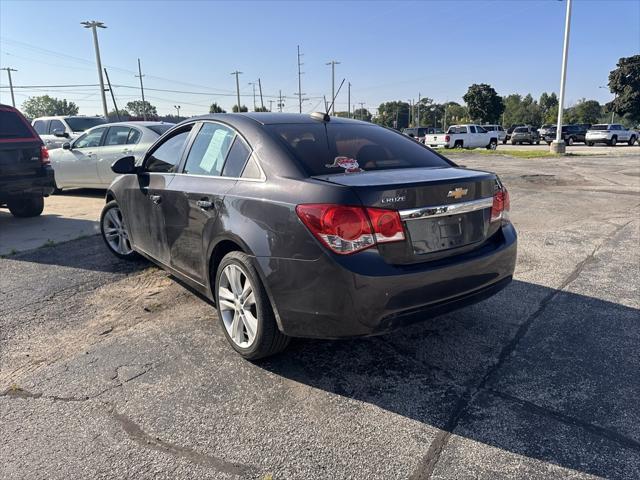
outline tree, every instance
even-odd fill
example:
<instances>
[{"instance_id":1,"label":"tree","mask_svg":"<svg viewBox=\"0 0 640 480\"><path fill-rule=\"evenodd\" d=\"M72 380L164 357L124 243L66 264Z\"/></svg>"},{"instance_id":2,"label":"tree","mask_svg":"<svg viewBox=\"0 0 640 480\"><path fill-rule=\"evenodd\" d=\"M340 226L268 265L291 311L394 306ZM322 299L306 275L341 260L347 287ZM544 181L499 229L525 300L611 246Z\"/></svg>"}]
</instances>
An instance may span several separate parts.
<instances>
[{"instance_id":1,"label":"tree","mask_svg":"<svg viewBox=\"0 0 640 480\"><path fill-rule=\"evenodd\" d=\"M400 130L407 127L409 123L409 111L410 107L408 102L396 101L382 103L378 108L378 115L373 119L375 123Z\"/></svg>"},{"instance_id":2,"label":"tree","mask_svg":"<svg viewBox=\"0 0 640 480\"><path fill-rule=\"evenodd\" d=\"M617 68L610 72L608 85L610 90L615 96L614 100L607 105L608 109L620 115L625 115L631 120L635 122L640 121L640 55L620 58L617 64Z\"/></svg>"},{"instance_id":3,"label":"tree","mask_svg":"<svg viewBox=\"0 0 640 480\"><path fill-rule=\"evenodd\" d=\"M127 121L131 120L132 116L130 114L127 110L118 110L119 118L120 116L120 121ZM118 121L118 116L115 110L116 109L112 110L108 113L108 120L111 121Z\"/></svg>"},{"instance_id":4,"label":"tree","mask_svg":"<svg viewBox=\"0 0 640 480\"><path fill-rule=\"evenodd\" d=\"M135 117L144 117L145 113L148 118L155 118L158 116L156 107L152 105L147 101L136 100L126 103L126 109Z\"/></svg>"},{"instance_id":5,"label":"tree","mask_svg":"<svg viewBox=\"0 0 640 480\"><path fill-rule=\"evenodd\" d=\"M225 113L227 112L215 102L213 103L212 103L209 109L209 113L213 114L216 113Z\"/></svg>"},{"instance_id":6,"label":"tree","mask_svg":"<svg viewBox=\"0 0 640 480\"><path fill-rule=\"evenodd\" d=\"M372 118L372 114L365 108L357 108L359 109L355 109L352 115L352 118L362 120L369 122L370 122Z\"/></svg>"},{"instance_id":7,"label":"tree","mask_svg":"<svg viewBox=\"0 0 640 480\"><path fill-rule=\"evenodd\" d=\"M555 108L556 116L557 118L557 113L558 99L555 93L547 94L547 92L543 92L540 97L539 101L539 105L541 110L543 121L544 123L555 122L554 118L549 119L550 112Z\"/></svg>"},{"instance_id":8,"label":"tree","mask_svg":"<svg viewBox=\"0 0 640 480\"><path fill-rule=\"evenodd\" d=\"M256 107L254 111L257 112L267 112L269 111L267 107L265 107L259 106L261 107Z\"/></svg>"},{"instance_id":9,"label":"tree","mask_svg":"<svg viewBox=\"0 0 640 480\"><path fill-rule=\"evenodd\" d=\"M497 123L504 110L503 100L489 84L474 84L469 87L468 91L463 98L467 105L470 117L473 119L477 119L482 122Z\"/></svg>"},{"instance_id":10,"label":"tree","mask_svg":"<svg viewBox=\"0 0 640 480\"><path fill-rule=\"evenodd\" d=\"M575 106L571 108L571 114L567 113L568 120L572 120L572 123L585 123L594 124L599 122L603 114L603 107L595 100L587 100L583 98Z\"/></svg>"},{"instance_id":11,"label":"tree","mask_svg":"<svg viewBox=\"0 0 640 480\"><path fill-rule=\"evenodd\" d=\"M448 102L444 104L445 109L444 114L445 119L444 126L445 127L453 124L466 123L470 121L468 117L467 110L464 106L461 105L456 102Z\"/></svg>"},{"instance_id":12,"label":"tree","mask_svg":"<svg viewBox=\"0 0 640 480\"><path fill-rule=\"evenodd\" d=\"M248 108L244 105L240 106L240 112L248 112ZM238 106L236 105L234 105L232 110L234 113L238 113Z\"/></svg>"},{"instance_id":13,"label":"tree","mask_svg":"<svg viewBox=\"0 0 640 480\"><path fill-rule=\"evenodd\" d=\"M30 118L35 118L43 116L66 115L77 115L79 110L76 104L65 99L60 100L46 95L28 98L23 104L22 109L25 115Z\"/></svg>"}]
</instances>

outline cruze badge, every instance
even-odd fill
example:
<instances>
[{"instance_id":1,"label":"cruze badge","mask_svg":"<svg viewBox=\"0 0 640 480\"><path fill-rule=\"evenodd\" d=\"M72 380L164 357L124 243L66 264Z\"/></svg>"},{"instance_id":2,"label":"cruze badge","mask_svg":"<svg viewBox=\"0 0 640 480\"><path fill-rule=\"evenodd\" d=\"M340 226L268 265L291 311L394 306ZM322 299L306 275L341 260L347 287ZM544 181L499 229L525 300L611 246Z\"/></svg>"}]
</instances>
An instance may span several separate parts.
<instances>
[{"instance_id":1,"label":"cruze badge","mask_svg":"<svg viewBox=\"0 0 640 480\"><path fill-rule=\"evenodd\" d=\"M389 203L402 202L406 200L406 196L402 195L401 196L389 197L383 197L381 203L385 204Z\"/></svg>"},{"instance_id":2,"label":"cruze badge","mask_svg":"<svg viewBox=\"0 0 640 480\"><path fill-rule=\"evenodd\" d=\"M448 198L460 199L468 193L468 189L458 188L449 191L447 195Z\"/></svg>"}]
</instances>

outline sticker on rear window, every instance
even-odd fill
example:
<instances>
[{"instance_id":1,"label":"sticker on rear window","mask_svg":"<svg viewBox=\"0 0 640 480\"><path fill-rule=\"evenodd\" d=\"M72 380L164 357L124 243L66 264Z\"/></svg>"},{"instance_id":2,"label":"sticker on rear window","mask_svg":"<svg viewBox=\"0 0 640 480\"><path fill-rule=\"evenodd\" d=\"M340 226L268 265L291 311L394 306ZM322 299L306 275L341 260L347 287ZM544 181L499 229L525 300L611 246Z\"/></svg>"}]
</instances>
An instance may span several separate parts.
<instances>
[{"instance_id":1,"label":"sticker on rear window","mask_svg":"<svg viewBox=\"0 0 640 480\"><path fill-rule=\"evenodd\" d=\"M357 160L349 157L343 156L335 157L333 164L325 164L325 168L343 168L346 173L355 173L364 172L364 170L360 168Z\"/></svg>"}]
</instances>

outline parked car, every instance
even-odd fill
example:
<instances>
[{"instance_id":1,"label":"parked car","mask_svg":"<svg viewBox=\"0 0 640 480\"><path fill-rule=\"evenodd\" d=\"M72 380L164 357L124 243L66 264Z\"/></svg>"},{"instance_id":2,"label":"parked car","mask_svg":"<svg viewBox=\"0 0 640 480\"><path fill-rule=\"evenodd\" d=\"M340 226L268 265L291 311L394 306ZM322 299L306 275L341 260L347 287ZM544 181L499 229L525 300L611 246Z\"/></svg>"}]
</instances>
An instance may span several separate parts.
<instances>
[{"instance_id":1,"label":"parked car","mask_svg":"<svg viewBox=\"0 0 640 480\"><path fill-rule=\"evenodd\" d=\"M519 127L525 126L527 125L521 124L516 124L507 129L506 140L504 143L508 142L511 138L511 136L514 130Z\"/></svg>"},{"instance_id":2,"label":"parked car","mask_svg":"<svg viewBox=\"0 0 640 480\"><path fill-rule=\"evenodd\" d=\"M496 132L498 142L503 142L501 143L506 144L506 132L502 126L500 125L482 125L482 128L490 132Z\"/></svg>"},{"instance_id":3,"label":"parked car","mask_svg":"<svg viewBox=\"0 0 640 480\"><path fill-rule=\"evenodd\" d=\"M550 132L550 129L555 129L556 125L554 124L543 124L538 130L539 138L544 139L546 135Z\"/></svg>"},{"instance_id":4,"label":"parked car","mask_svg":"<svg viewBox=\"0 0 640 480\"><path fill-rule=\"evenodd\" d=\"M587 145L592 146L597 143L604 143L613 146L620 142L626 142L630 145L633 145L639 137L637 132L634 130L630 130L619 124L598 124L593 126L586 132L586 141Z\"/></svg>"},{"instance_id":5,"label":"parked car","mask_svg":"<svg viewBox=\"0 0 640 480\"><path fill-rule=\"evenodd\" d=\"M498 137L497 132L485 130L483 127L473 124L465 125L453 125L449 127L446 134L438 134L426 137L425 143L435 148L470 148L485 147L488 149L494 149L497 147Z\"/></svg>"},{"instance_id":6,"label":"parked car","mask_svg":"<svg viewBox=\"0 0 640 480\"><path fill-rule=\"evenodd\" d=\"M24 116L15 108L0 103L0 207L7 207L14 216L21 217L29 217L41 215L44 207L44 198L54 191L54 172L50 165L48 152L40 138Z\"/></svg>"},{"instance_id":7,"label":"parked car","mask_svg":"<svg viewBox=\"0 0 640 480\"><path fill-rule=\"evenodd\" d=\"M50 153L51 162L55 171L56 187L58 191L64 188L80 187L97 188L107 188L116 176L111 169L112 163L126 155L131 155L139 160L148 148L152 144L165 132L175 124L159 122L123 122L103 125L90 129L74 141L63 144L63 148L55 150Z\"/></svg>"},{"instance_id":8,"label":"parked car","mask_svg":"<svg viewBox=\"0 0 640 480\"><path fill-rule=\"evenodd\" d=\"M98 125L105 124L106 120L101 117L73 116L52 116L48 117L38 117L32 121L32 125L36 132L39 134L48 150L60 148L64 143L75 139L87 130Z\"/></svg>"},{"instance_id":9,"label":"parked car","mask_svg":"<svg viewBox=\"0 0 640 480\"><path fill-rule=\"evenodd\" d=\"M514 128L511 134L510 139L512 145L527 143L531 145L536 144L537 146L540 142L540 138L537 129L533 127L529 126L522 126Z\"/></svg>"},{"instance_id":10,"label":"parked car","mask_svg":"<svg viewBox=\"0 0 640 480\"><path fill-rule=\"evenodd\" d=\"M317 113L311 114L250 113L209 115L188 120L172 128L147 151L140 166L131 155L120 159L111 168L120 175L108 189L101 219L102 236L109 250L120 258L147 257L216 304L223 332L234 350L250 360L274 354L286 347L289 337L334 338L378 334L488 297L511 282L516 259L516 232L508 219L509 195L496 174L461 168L441 155L395 131L374 124Z\"/></svg>"},{"instance_id":11,"label":"parked car","mask_svg":"<svg viewBox=\"0 0 640 480\"><path fill-rule=\"evenodd\" d=\"M577 142L581 142L584 143L587 131L583 126L579 125L563 125L561 132L561 137L567 145L572 145ZM548 131L544 138L547 144L551 144L556 138L557 131L557 127L551 127Z\"/></svg>"},{"instance_id":12,"label":"parked car","mask_svg":"<svg viewBox=\"0 0 640 480\"><path fill-rule=\"evenodd\" d=\"M412 128L406 128L402 130L402 133L413 138L424 144L426 135L431 135L439 133L443 133L442 129L433 127L414 127Z\"/></svg>"}]
</instances>

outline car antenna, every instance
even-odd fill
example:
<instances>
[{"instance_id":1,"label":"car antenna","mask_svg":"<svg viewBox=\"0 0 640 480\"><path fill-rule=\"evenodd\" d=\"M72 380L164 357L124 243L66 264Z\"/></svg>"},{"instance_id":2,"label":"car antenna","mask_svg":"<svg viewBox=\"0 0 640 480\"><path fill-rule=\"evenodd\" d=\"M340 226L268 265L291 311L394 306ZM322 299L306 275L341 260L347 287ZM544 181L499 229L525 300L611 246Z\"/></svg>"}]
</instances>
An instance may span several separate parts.
<instances>
[{"instance_id":1,"label":"car antenna","mask_svg":"<svg viewBox=\"0 0 640 480\"><path fill-rule=\"evenodd\" d=\"M326 114L329 115L329 110L330 112L332 108L339 93L341 88L345 81L345 79L344 77L342 81L339 86L339 87L334 96L331 103L327 108Z\"/></svg>"}]
</instances>

